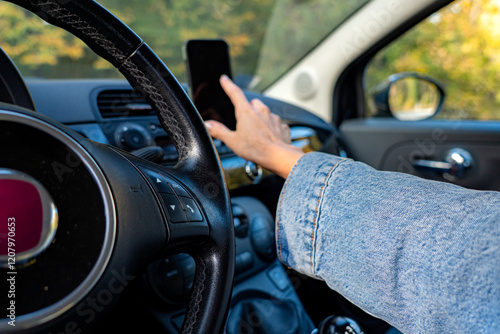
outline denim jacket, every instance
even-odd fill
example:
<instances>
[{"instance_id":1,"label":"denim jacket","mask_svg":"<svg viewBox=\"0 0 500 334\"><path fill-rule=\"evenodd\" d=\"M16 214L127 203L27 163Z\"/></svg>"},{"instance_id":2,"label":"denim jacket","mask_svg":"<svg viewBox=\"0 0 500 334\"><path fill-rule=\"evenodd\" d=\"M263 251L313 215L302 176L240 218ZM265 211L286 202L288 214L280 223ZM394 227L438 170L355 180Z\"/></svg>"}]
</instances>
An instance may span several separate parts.
<instances>
[{"instance_id":1,"label":"denim jacket","mask_svg":"<svg viewBox=\"0 0 500 334\"><path fill-rule=\"evenodd\" d=\"M365 164L320 153L310 153L303 156L295 165L283 187L277 211L276 240L279 259L285 264L304 274L323 280L333 289L367 312L388 322L404 333L500 333L500 193L465 189L451 184L425 180L406 174L377 171Z\"/></svg>"}]
</instances>

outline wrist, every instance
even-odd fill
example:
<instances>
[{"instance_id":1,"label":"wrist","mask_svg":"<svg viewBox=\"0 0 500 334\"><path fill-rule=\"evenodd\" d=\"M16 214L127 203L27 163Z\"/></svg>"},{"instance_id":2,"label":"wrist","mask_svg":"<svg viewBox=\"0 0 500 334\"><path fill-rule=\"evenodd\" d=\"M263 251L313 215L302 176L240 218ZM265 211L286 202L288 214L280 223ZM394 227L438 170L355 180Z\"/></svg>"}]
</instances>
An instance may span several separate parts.
<instances>
[{"instance_id":1,"label":"wrist","mask_svg":"<svg viewBox=\"0 0 500 334\"><path fill-rule=\"evenodd\" d=\"M260 164L263 167L280 176L285 179L287 178L291 170L299 158L305 154L302 150L292 145L281 143L275 143L268 146L265 153L264 158Z\"/></svg>"}]
</instances>

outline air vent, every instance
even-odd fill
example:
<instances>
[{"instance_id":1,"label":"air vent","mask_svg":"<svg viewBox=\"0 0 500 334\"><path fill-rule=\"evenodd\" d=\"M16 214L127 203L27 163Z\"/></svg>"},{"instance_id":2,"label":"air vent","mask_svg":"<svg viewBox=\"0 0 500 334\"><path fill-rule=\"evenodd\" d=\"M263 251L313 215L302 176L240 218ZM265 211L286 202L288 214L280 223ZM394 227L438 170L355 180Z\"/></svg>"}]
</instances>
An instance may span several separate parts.
<instances>
[{"instance_id":1,"label":"air vent","mask_svg":"<svg viewBox=\"0 0 500 334\"><path fill-rule=\"evenodd\" d=\"M106 90L101 92L100 92L97 98L97 103L100 114L103 118L122 117L155 115L155 113L151 107L144 98L141 93L133 90Z\"/></svg>"}]
</instances>

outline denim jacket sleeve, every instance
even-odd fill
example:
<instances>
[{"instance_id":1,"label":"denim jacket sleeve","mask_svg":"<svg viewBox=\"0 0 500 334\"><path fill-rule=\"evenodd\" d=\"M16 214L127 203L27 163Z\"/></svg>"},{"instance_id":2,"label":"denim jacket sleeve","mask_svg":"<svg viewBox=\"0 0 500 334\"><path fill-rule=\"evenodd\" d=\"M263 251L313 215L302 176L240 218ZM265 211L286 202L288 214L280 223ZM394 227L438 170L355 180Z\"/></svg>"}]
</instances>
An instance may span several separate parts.
<instances>
[{"instance_id":1,"label":"denim jacket sleeve","mask_svg":"<svg viewBox=\"0 0 500 334\"><path fill-rule=\"evenodd\" d=\"M362 163L320 153L310 153L303 156L295 165L283 188L277 212L276 241L279 259L285 264L304 274L323 280L332 288L369 313L383 319L405 333L500 333L500 193L468 190L451 184L425 180L406 174L377 171Z\"/></svg>"}]
</instances>

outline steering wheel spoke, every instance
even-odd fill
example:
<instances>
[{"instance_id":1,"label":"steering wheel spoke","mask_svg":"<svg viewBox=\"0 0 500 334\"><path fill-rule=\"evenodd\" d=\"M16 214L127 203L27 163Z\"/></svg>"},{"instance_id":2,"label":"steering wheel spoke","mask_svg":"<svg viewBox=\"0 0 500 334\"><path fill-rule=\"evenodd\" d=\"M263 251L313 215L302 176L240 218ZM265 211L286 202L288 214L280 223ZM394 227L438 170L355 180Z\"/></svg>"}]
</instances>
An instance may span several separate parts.
<instances>
[{"instance_id":1,"label":"steering wheel spoke","mask_svg":"<svg viewBox=\"0 0 500 334\"><path fill-rule=\"evenodd\" d=\"M171 173L174 172L145 161L136 163L136 165L143 177L148 181L150 188L156 196L158 205L163 214L165 223L168 227L168 239L166 249L166 253L171 253L187 251L200 245L209 235L209 229L206 216L199 202L188 188L176 177Z\"/></svg>"}]
</instances>

